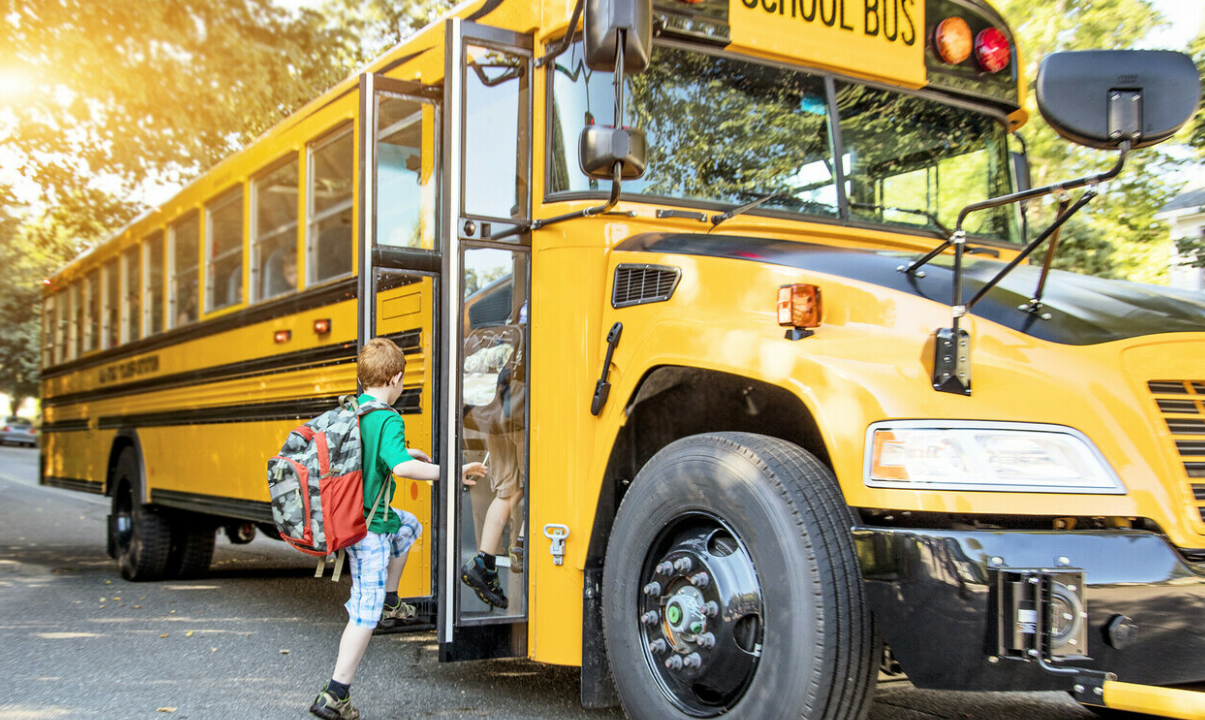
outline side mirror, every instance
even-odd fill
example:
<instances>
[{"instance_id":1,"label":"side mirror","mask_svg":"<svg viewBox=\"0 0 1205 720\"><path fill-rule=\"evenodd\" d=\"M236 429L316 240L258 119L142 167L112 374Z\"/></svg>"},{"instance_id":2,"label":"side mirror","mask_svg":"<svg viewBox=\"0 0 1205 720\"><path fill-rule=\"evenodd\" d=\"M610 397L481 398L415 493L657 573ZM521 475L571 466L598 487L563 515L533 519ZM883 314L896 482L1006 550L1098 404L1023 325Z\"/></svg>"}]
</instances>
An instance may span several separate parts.
<instances>
[{"instance_id":1,"label":"side mirror","mask_svg":"<svg viewBox=\"0 0 1205 720\"><path fill-rule=\"evenodd\" d=\"M586 0L584 23L584 59L587 66L595 71L614 72L622 56L623 70L630 73L642 72L648 65L650 60L652 29L652 9L651 0Z\"/></svg>"},{"instance_id":2,"label":"side mirror","mask_svg":"<svg viewBox=\"0 0 1205 720\"><path fill-rule=\"evenodd\" d=\"M645 135L641 130L633 128L618 128L598 126L589 126L582 131L579 141L579 162L584 173L592 177L603 179L613 179L614 163L621 163L621 179L638 179L645 173L647 145Z\"/></svg>"},{"instance_id":3,"label":"side mirror","mask_svg":"<svg viewBox=\"0 0 1205 720\"><path fill-rule=\"evenodd\" d=\"M1129 141L1132 148L1146 147L1167 140L1194 115L1200 100L1200 77L1191 59L1182 53L1167 51L1121 51L1085 51L1053 53L1042 61L1036 80L1037 104L1044 118L1064 138L1089 147L1104 149L1118 148L1122 142Z\"/></svg>"}]
</instances>

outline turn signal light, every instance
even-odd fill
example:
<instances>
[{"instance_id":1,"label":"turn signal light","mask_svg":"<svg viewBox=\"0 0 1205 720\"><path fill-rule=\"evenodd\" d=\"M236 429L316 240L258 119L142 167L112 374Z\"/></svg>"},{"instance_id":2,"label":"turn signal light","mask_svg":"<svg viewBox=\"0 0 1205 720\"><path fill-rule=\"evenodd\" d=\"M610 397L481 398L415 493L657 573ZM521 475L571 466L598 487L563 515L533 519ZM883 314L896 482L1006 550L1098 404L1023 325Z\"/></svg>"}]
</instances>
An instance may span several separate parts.
<instances>
[{"instance_id":1,"label":"turn signal light","mask_svg":"<svg viewBox=\"0 0 1205 720\"><path fill-rule=\"evenodd\" d=\"M274 332L274 340L277 344L288 342L291 338L291 330L279 330Z\"/></svg>"},{"instance_id":2,"label":"turn signal light","mask_svg":"<svg viewBox=\"0 0 1205 720\"><path fill-rule=\"evenodd\" d=\"M323 335L329 333L331 329L331 323L330 319L319 319L314 321L313 325L313 329L316 334Z\"/></svg>"},{"instance_id":3,"label":"turn signal light","mask_svg":"<svg viewBox=\"0 0 1205 720\"><path fill-rule=\"evenodd\" d=\"M952 64L960 64L968 58L972 51L972 34L969 26L965 20L959 17L948 17L937 25L934 34L934 44L936 53L944 62Z\"/></svg>"},{"instance_id":4,"label":"turn signal light","mask_svg":"<svg viewBox=\"0 0 1205 720\"><path fill-rule=\"evenodd\" d=\"M778 290L777 299L777 317L779 326L801 328L814 328L820 326L821 316L821 292L819 287L811 284L794 284L781 286Z\"/></svg>"},{"instance_id":5,"label":"turn signal light","mask_svg":"<svg viewBox=\"0 0 1205 720\"><path fill-rule=\"evenodd\" d=\"M974 47L975 56L981 68L988 72L995 73L1007 67L1011 59L1011 49L1007 38L1002 31L996 28L986 28L977 35Z\"/></svg>"}]
</instances>

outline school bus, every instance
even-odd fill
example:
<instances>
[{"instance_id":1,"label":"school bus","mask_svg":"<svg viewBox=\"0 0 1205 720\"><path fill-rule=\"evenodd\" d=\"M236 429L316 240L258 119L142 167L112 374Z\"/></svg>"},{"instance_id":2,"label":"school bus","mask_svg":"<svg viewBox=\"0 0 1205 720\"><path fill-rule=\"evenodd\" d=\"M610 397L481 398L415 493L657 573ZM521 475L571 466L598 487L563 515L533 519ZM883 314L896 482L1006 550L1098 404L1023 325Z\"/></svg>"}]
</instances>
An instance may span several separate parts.
<instances>
[{"instance_id":1,"label":"school bus","mask_svg":"<svg viewBox=\"0 0 1205 720\"><path fill-rule=\"evenodd\" d=\"M521 656L580 668L584 706L622 705L631 717L863 718L879 671L904 672L917 687L962 690L1064 690L1085 705L1202 718L1202 695L1183 688L1205 677L1205 302L1199 295L1068 274L1025 262L1040 245L1054 253L1059 227L1122 170L1128 150L1166 139L1195 112L1201 89L1190 61L1172 52L1057 54L1045 60L1035 86L1044 116L1067 139L1117 154L1111 170L1032 189L1013 133L1028 121L1020 50L1007 24L984 0L471 0L411 37L72 263L48 282L44 303L42 483L112 497L108 544L126 579L151 580L204 573L220 527L237 543L274 528L264 466L291 428L355 390L354 355L366 337L392 337L408 356L402 399L409 442L449 468L482 459L524 492L507 523L505 545L526 550L498 560L508 607L487 606L457 576L479 545L491 485L400 481L396 501L427 526L399 588L437 633L442 661ZM1061 211L1048 229L1031 228L1021 201L1055 194Z\"/></svg>"}]
</instances>

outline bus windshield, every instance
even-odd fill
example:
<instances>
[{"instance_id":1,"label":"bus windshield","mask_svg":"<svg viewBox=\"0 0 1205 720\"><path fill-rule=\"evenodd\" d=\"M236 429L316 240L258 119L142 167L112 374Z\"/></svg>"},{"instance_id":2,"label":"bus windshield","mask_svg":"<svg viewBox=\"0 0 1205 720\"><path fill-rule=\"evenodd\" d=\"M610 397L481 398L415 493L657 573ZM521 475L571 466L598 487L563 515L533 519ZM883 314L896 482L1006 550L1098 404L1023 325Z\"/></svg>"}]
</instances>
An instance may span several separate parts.
<instances>
[{"instance_id":1,"label":"bus windshield","mask_svg":"<svg viewBox=\"0 0 1205 720\"><path fill-rule=\"evenodd\" d=\"M645 130L648 141L648 167L645 177L622 184L626 195L729 206L775 194L758 209L927 231L953 227L962 206L1010 192L1013 186L1003 119L923 97L837 80L835 110L829 102L823 75L662 43L654 48L650 69L627 80L625 124ZM585 125L612 122L614 99L611 74L589 70L582 61L578 43L555 66L550 113L549 194L605 191L610 184L582 174L576 158L577 136ZM1015 209L1005 208L969 216L965 229L975 237L1020 242ZM844 186L839 194L834 147L843 147L841 170Z\"/></svg>"}]
</instances>

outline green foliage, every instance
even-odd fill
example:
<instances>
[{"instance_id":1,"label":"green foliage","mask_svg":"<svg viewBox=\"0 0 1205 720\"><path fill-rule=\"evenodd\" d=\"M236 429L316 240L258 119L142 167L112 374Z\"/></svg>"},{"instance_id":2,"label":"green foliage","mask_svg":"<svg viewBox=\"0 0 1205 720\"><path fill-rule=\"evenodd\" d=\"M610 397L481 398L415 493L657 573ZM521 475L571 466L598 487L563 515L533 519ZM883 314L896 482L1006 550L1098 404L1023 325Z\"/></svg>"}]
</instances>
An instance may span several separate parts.
<instances>
[{"instance_id":1,"label":"green foliage","mask_svg":"<svg viewBox=\"0 0 1205 720\"><path fill-rule=\"evenodd\" d=\"M1021 132L1026 140L1035 186L1070 179L1108 168L1116 161L1116 154L1081 148L1059 137L1045 122L1037 110L1033 84L1041 58L1060 50L1130 48L1165 21L1149 0L1061 0L1046 2L1027 0L998 0L995 4L1009 22L1023 53L1030 85L1027 108L1031 120ZM1166 279L1165 258L1156 258L1169 234L1165 223L1155 221L1154 214L1175 194L1176 188L1167 182L1168 171L1179 164L1159 146L1132 153L1121 176L1101 187L1101 195L1081 213L1083 220L1064 232L1055 265L1087 274L1111 274L1146 281ZM1048 201L1030 211L1030 229L1042 227L1053 218L1057 203Z\"/></svg>"}]
</instances>

